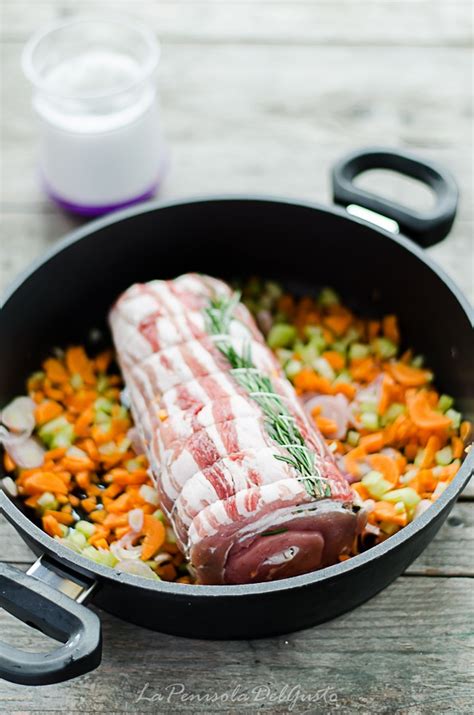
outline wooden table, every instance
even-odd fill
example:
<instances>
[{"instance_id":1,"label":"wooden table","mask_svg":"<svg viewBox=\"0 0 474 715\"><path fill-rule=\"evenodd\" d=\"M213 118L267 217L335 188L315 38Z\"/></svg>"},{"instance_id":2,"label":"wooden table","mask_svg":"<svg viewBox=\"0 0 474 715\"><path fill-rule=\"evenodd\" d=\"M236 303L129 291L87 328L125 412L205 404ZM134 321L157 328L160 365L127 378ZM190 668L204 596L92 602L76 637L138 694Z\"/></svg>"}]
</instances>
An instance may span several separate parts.
<instances>
[{"instance_id":1,"label":"wooden table","mask_svg":"<svg viewBox=\"0 0 474 715\"><path fill-rule=\"evenodd\" d=\"M2 202L3 238L0 257L0 281L3 287L33 259L80 221L60 212L43 197L36 178L34 123L29 108L30 91L20 72L19 55L26 38L44 22L82 12L132 12L155 28L164 45L160 80L166 134L171 151L171 168L161 195L171 197L216 191L255 191L328 201L328 172L331 164L347 150L362 145L388 145L408 148L449 167L463 188L459 216L449 239L429 251L472 297L472 166L470 82L472 56L470 2L461 0L243 0L206 2L125 0L3 0L1 33L2 69ZM0 689L1 712L286 712L437 713L472 713L472 598L474 509L467 492L434 542L403 576L377 597L355 611L319 627L283 637L245 642L196 642L148 632L101 613L104 629L104 658L99 670L69 683L33 689L2 683ZM33 556L3 519L0 523L1 558L26 570ZM45 639L1 613L1 637L25 647L51 647ZM419 207L428 204L427 193L414 185L384 178L384 190Z\"/></svg>"}]
</instances>

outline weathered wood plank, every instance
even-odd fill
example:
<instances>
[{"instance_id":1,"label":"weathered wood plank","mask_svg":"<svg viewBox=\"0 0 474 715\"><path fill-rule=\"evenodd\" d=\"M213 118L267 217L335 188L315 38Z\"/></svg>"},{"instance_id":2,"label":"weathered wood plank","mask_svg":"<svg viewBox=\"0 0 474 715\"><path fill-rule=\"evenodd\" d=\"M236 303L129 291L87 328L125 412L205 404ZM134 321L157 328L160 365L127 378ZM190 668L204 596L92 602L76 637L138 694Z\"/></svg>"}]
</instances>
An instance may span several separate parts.
<instances>
[{"instance_id":1,"label":"weathered wood plank","mask_svg":"<svg viewBox=\"0 0 474 715\"><path fill-rule=\"evenodd\" d=\"M474 576L474 565L472 557L474 546L474 503L466 502L459 502L454 508L452 513L441 529L433 542L417 560L409 568L406 573L413 575L463 576ZM4 518L0 517L0 543L2 547L1 560L11 562L30 563L34 558L31 552L21 540L13 528Z\"/></svg>"},{"instance_id":2,"label":"weathered wood plank","mask_svg":"<svg viewBox=\"0 0 474 715\"><path fill-rule=\"evenodd\" d=\"M0 37L6 41L22 42L42 25L54 21L67 19L79 13L90 15L121 11L134 16L154 28L165 43L199 42L225 44L232 42L279 44L283 43L333 45L357 45L385 47L389 44L427 46L440 44L453 47L468 46L470 41L470 3L464 0L447 3L442 0L384 0L340 0L333 2L326 0L314 0L310 2L237 2L233 1L161 2L150 0L134 0L132 8L126 0L82 0L78 9L77 0L37 0L33 3L23 0L3 0L4 20Z\"/></svg>"},{"instance_id":3,"label":"weathered wood plank","mask_svg":"<svg viewBox=\"0 0 474 715\"><path fill-rule=\"evenodd\" d=\"M355 611L316 628L280 637L255 641L212 642L187 640L150 632L101 613L104 635L103 663L94 673L66 683L34 689L3 683L0 687L0 709L4 712L153 712L157 713L208 712L234 713L251 712L285 713L289 711L319 713L331 712L388 714L395 713L471 713L473 696L471 663L467 654L472 646L472 598L469 580L464 578L434 579L402 577L386 590ZM39 648L42 637L0 613L2 638L22 648ZM196 695L207 695L212 701L196 702ZM195 700L183 698L183 691Z\"/></svg>"},{"instance_id":4,"label":"weathered wood plank","mask_svg":"<svg viewBox=\"0 0 474 715\"><path fill-rule=\"evenodd\" d=\"M471 121L469 70L470 52L463 49L426 51L419 48L368 48L250 47L170 46L165 52L160 79L165 130L171 150L171 169L164 191L171 196L215 190L260 190L321 199L326 193L329 166L345 152L357 146L382 144L410 148L449 167L460 182L465 199L459 212L462 219L472 218L472 177L469 152ZM37 178L35 150L35 126L31 116L29 87L21 75L17 46L2 45L4 69L2 126L4 142L1 196L3 208L45 205ZM411 196L407 188L402 195Z\"/></svg>"}]
</instances>

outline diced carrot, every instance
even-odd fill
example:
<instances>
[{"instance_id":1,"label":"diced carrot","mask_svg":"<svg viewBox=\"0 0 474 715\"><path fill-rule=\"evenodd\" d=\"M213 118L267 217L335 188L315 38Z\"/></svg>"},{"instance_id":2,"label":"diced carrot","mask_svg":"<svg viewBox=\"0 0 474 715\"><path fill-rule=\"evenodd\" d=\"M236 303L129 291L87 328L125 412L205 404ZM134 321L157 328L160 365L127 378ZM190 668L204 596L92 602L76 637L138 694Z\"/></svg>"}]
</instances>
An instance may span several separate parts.
<instances>
[{"instance_id":1,"label":"diced carrot","mask_svg":"<svg viewBox=\"0 0 474 715\"><path fill-rule=\"evenodd\" d=\"M68 491L67 487L61 479L55 474L51 472L42 472L28 477L25 482L24 487L26 493L31 494L46 492L52 492L57 495L60 494L66 495Z\"/></svg>"},{"instance_id":2,"label":"diced carrot","mask_svg":"<svg viewBox=\"0 0 474 715\"><path fill-rule=\"evenodd\" d=\"M123 488L122 486L116 483L112 483L103 491L103 495L107 497L112 499L119 495L122 492Z\"/></svg>"},{"instance_id":3,"label":"diced carrot","mask_svg":"<svg viewBox=\"0 0 474 715\"><path fill-rule=\"evenodd\" d=\"M356 386L350 383L342 382L333 383L332 388L332 392L335 394L342 394L346 396L350 401L354 398L357 391Z\"/></svg>"},{"instance_id":4,"label":"diced carrot","mask_svg":"<svg viewBox=\"0 0 474 715\"><path fill-rule=\"evenodd\" d=\"M435 456L436 452L440 449L440 438L436 435L431 435L428 440L426 445L424 449L424 454L420 464L420 469L426 469L430 467L434 464Z\"/></svg>"},{"instance_id":5,"label":"diced carrot","mask_svg":"<svg viewBox=\"0 0 474 715\"><path fill-rule=\"evenodd\" d=\"M329 437L335 433L338 429L338 425L336 421L329 419L319 415L315 420L318 427L321 432L325 437Z\"/></svg>"},{"instance_id":6,"label":"diced carrot","mask_svg":"<svg viewBox=\"0 0 474 715\"><path fill-rule=\"evenodd\" d=\"M365 500L370 498L370 494L365 486L362 482L357 482L352 484L352 488L358 493L361 498L361 499Z\"/></svg>"},{"instance_id":7,"label":"diced carrot","mask_svg":"<svg viewBox=\"0 0 474 715\"><path fill-rule=\"evenodd\" d=\"M4 467L6 472L12 472L15 470L16 466L13 460L7 452L5 450L3 457L3 461Z\"/></svg>"},{"instance_id":8,"label":"diced carrot","mask_svg":"<svg viewBox=\"0 0 474 715\"><path fill-rule=\"evenodd\" d=\"M93 497L88 497L86 498L81 500L81 505L84 510L88 513L94 511L97 505L97 500Z\"/></svg>"},{"instance_id":9,"label":"diced carrot","mask_svg":"<svg viewBox=\"0 0 474 715\"><path fill-rule=\"evenodd\" d=\"M395 362L393 363L388 363L386 368L398 383L406 387L420 387L427 384L433 375L427 370L416 368L401 362Z\"/></svg>"},{"instance_id":10,"label":"diced carrot","mask_svg":"<svg viewBox=\"0 0 474 715\"><path fill-rule=\"evenodd\" d=\"M428 469L420 469L417 475L418 488L417 489L418 492L423 491L427 491L431 492L434 491L438 483L438 480L434 478L432 469Z\"/></svg>"},{"instance_id":11,"label":"diced carrot","mask_svg":"<svg viewBox=\"0 0 474 715\"><path fill-rule=\"evenodd\" d=\"M69 495L69 501L72 507L76 507L79 506L80 501L78 497L76 495L70 494Z\"/></svg>"},{"instance_id":12,"label":"diced carrot","mask_svg":"<svg viewBox=\"0 0 474 715\"><path fill-rule=\"evenodd\" d=\"M344 357L338 352L334 350L329 350L322 353L322 357L328 362L333 369L337 372L341 371L344 367L345 363Z\"/></svg>"},{"instance_id":13,"label":"diced carrot","mask_svg":"<svg viewBox=\"0 0 474 715\"><path fill-rule=\"evenodd\" d=\"M381 432L375 432L364 436L360 438L359 444L359 448L366 453L379 452L383 448L384 444L384 434Z\"/></svg>"},{"instance_id":14,"label":"diced carrot","mask_svg":"<svg viewBox=\"0 0 474 715\"><path fill-rule=\"evenodd\" d=\"M43 368L46 373L47 377L52 383L57 384L66 383L69 379L68 373L61 362L55 358L47 358L43 364Z\"/></svg>"},{"instance_id":15,"label":"diced carrot","mask_svg":"<svg viewBox=\"0 0 474 715\"><path fill-rule=\"evenodd\" d=\"M378 370L375 361L371 356L363 359L351 360L350 371L352 376L355 380L369 382L377 376Z\"/></svg>"},{"instance_id":16,"label":"diced carrot","mask_svg":"<svg viewBox=\"0 0 474 715\"><path fill-rule=\"evenodd\" d=\"M81 489L85 491L90 485L90 473L87 471L83 471L75 473L75 479L76 483Z\"/></svg>"},{"instance_id":17,"label":"diced carrot","mask_svg":"<svg viewBox=\"0 0 474 715\"><path fill-rule=\"evenodd\" d=\"M81 448L84 449L92 460L96 462L100 461L100 453L97 446L94 441L90 438L84 440L81 444Z\"/></svg>"},{"instance_id":18,"label":"diced carrot","mask_svg":"<svg viewBox=\"0 0 474 715\"><path fill-rule=\"evenodd\" d=\"M377 453L370 456L369 461L373 469L381 473L385 479L393 485L397 484L399 477L399 473L397 465L394 459L384 454Z\"/></svg>"},{"instance_id":19,"label":"diced carrot","mask_svg":"<svg viewBox=\"0 0 474 715\"><path fill-rule=\"evenodd\" d=\"M380 321L373 320L369 320L367 326L367 337L369 342L370 342L375 338L377 337L380 331L381 327Z\"/></svg>"},{"instance_id":20,"label":"diced carrot","mask_svg":"<svg viewBox=\"0 0 474 715\"><path fill-rule=\"evenodd\" d=\"M108 513L105 518L103 524L111 529L115 529L115 528L128 525L128 515L123 513Z\"/></svg>"},{"instance_id":21,"label":"diced carrot","mask_svg":"<svg viewBox=\"0 0 474 715\"><path fill-rule=\"evenodd\" d=\"M409 442L405 447L405 454L408 461L412 462L415 458L418 452L418 444L415 442Z\"/></svg>"},{"instance_id":22,"label":"diced carrot","mask_svg":"<svg viewBox=\"0 0 474 715\"><path fill-rule=\"evenodd\" d=\"M405 526L407 523L407 517L406 512L398 513L394 504L382 500L375 503L374 509L370 513L371 517L379 521L386 521L401 526Z\"/></svg>"},{"instance_id":23,"label":"diced carrot","mask_svg":"<svg viewBox=\"0 0 474 715\"><path fill-rule=\"evenodd\" d=\"M461 459L464 449L464 443L462 439L458 437L454 436L451 441L452 452L455 459Z\"/></svg>"},{"instance_id":24,"label":"diced carrot","mask_svg":"<svg viewBox=\"0 0 474 715\"><path fill-rule=\"evenodd\" d=\"M388 375L384 373L381 389L381 393L378 405L378 411L379 415L384 415L388 408L392 399L392 390L393 382L392 378Z\"/></svg>"},{"instance_id":25,"label":"diced carrot","mask_svg":"<svg viewBox=\"0 0 474 715\"><path fill-rule=\"evenodd\" d=\"M126 511L129 507L130 497L128 494L124 493L118 497L114 500L109 503L108 507L108 511L112 513L118 513Z\"/></svg>"},{"instance_id":26,"label":"diced carrot","mask_svg":"<svg viewBox=\"0 0 474 715\"><path fill-rule=\"evenodd\" d=\"M40 494L36 494L27 498L24 502L27 506L32 508L36 508L39 497L40 499Z\"/></svg>"},{"instance_id":27,"label":"diced carrot","mask_svg":"<svg viewBox=\"0 0 474 715\"><path fill-rule=\"evenodd\" d=\"M89 518L94 522L98 523L102 523L105 519L107 514L104 508L101 510L96 510L92 512L89 514Z\"/></svg>"},{"instance_id":28,"label":"diced carrot","mask_svg":"<svg viewBox=\"0 0 474 715\"><path fill-rule=\"evenodd\" d=\"M464 444L467 444L471 437L472 433L472 423L466 420L461 423L460 430L460 437Z\"/></svg>"},{"instance_id":29,"label":"diced carrot","mask_svg":"<svg viewBox=\"0 0 474 715\"><path fill-rule=\"evenodd\" d=\"M113 354L111 350L106 350L97 355L94 361L95 365L95 369L100 373L106 373L109 366L113 357Z\"/></svg>"},{"instance_id":30,"label":"diced carrot","mask_svg":"<svg viewBox=\"0 0 474 715\"><path fill-rule=\"evenodd\" d=\"M67 448L65 447L59 447L47 451L44 455L45 462L50 461L50 460L54 462L55 460L60 459L66 454Z\"/></svg>"},{"instance_id":31,"label":"diced carrot","mask_svg":"<svg viewBox=\"0 0 474 715\"><path fill-rule=\"evenodd\" d=\"M71 514L64 511L46 510L44 514L46 516L50 515L54 517L57 522L68 526L74 523L74 518Z\"/></svg>"},{"instance_id":32,"label":"diced carrot","mask_svg":"<svg viewBox=\"0 0 474 715\"><path fill-rule=\"evenodd\" d=\"M94 410L90 407L83 411L75 422L74 429L75 433L78 437L82 437L87 435L90 427L94 419Z\"/></svg>"},{"instance_id":33,"label":"diced carrot","mask_svg":"<svg viewBox=\"0 0 474 715\"><path fill-rule=\"evenodd\" d=\"M394 343L398 344L400 340L400 334L398 326L398 321L396 315L388 315L383 318L382 325L383 335Z\"/></svg>"},{"instance_id":34,"label":"diced carrot","mask_svg":"<svg viewBox=\"0 0 474 715\"><path fill-rule=\"evenodd\" d=\"M442 429L450 426L451 422L450 418L443 414L432 409L427 398L427 394L425 390L421 390L420 392L408 391L406 396L408 411L411 419L416 426L429 429Z\"/></svg>"},{"instance_id":35,"label":"diced carrot","mask_svg":"<svg viewBox=\"0 0 474 715\"><path fill-rule=\"evenodd\" d=\"M323 322L337 337L341 336L347 331L350 326L352 322L352 315L347 311L337 315L330 315L324 318Z\"/></svg>"},{"instance_id":36,"label":"diced carrot","mask_svg":"<svg viewBox=\"0 0 474 715\"><path fill-rule=\"evenodd\" d=\"M332 394L332 386L329 380L316 374L316 372L310 369L305 368L296 375L294 382L295 387L304 392L316 392L322 394Z\"/></svg>"},{"instance_id":37,"label":"diced carrot","mask_svg":"<svg viewBox=\"0 0 474 715\"><path fill-rule=\"evenodd\" d=\"M54 419L60 415L64 411L61 405L53 400L47 400L42 402L36 407L34 412L36 424L40 425L50 421Z\"/></svg>"},{"instance_id":38,"label":"diced carrot","mask_svg":"<svg viewBox=\"0 0 474 715\"><path fill-rule=\"evenodd\" d=\"M344 463L346 468L348 472L354 476L360 476L360 468L359 461L365 459L366 453L364 449L360 445L353 449L347 453L344 457Z\"/></svg>"},{"instance_id":39,"label":"diced carrot","mask_svg":"<svg viewBox=\"0 0 474 715\"><path fill-rule=\"evenodd\" d=\"M59 522L51 515L46 515L42 517L42 524L44 531L53 537L57 536L62 537L62 531Z\"/></svg>"},{"instance_id":40,"label":"diced carrot","mask_svg":"<svg viewBox=\"0 0 474 715\"><path fill-rule=\"evenodd\" d=\"M80 473L94 469L94 462L87 456L82 457L70 456L66 456L62 459L62 464L63 468L70 472L74 474Z\"/></svg>"},{"instance_id":41,"label":"diced carrot","mask_svg":"<svg viewBox=\"0 0 474 715\"><path fill-rule=\"evenodd\" d=\"M95 385L96 379L93 369L93 363L87 356L83 347L79 346L77 347L71 347L66 350L65 361L66 359L66 364L71 374L79 374L84 381L85 382L90 385Z\"/></svg>"},{"instance_id":42,"label":"diced carrot","mask_svg":"<svg viewBox=\"0 0 474 715\"><path fill-rule=\"evenodd\" d=\"M145 515L142 532L145 536L142 545L141 559L146 561L155 555L155 554L165 541L166 535L166 529L162 522L149 515Z\"/></svg>"}]
</instances>

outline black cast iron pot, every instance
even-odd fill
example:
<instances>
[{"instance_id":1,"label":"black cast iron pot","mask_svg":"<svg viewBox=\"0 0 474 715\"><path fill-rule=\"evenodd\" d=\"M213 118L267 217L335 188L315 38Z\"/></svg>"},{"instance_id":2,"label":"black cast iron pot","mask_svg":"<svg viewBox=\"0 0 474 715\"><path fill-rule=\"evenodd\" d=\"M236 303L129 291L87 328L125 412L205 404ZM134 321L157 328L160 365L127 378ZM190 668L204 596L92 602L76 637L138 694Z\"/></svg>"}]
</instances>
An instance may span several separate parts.
<instances>
[{"instance_id":1,"label":"black cast iron pot","mask_svg":"<svg viewBox=\"0 0 474 715\"><path fill-rule=\"evenodd\" d=\"M24 392L24 381L54 346L86 341L92 328L104 329L108 309L118 294L134 282L198 271L226 278L260 275L282 281L288 288L302 292L324 285L334 286L355 309L379 314L386 310L399 315L405 341L427 356L441 390L453 395L465 414L472 408L472 328L467 302L450 279L418 247L431 245L447 235L455 215L457 196L456 184L445 171L407 155L383 150L368 150L350 155L332 173L335 202L363 206L393 219L413 241L349 215L345 210L289 200L250 196L209 198L142 206L98 220L68 236L30 269L8 292L1 316L1 404ZM97 606L124 619L149 628L183 636L218 639L270 636L314 625L355 607L384 588L405 570L435 536L473 470L474 457L471 453L446 491L423 515L387 541L344 563L298 577L269 583L235 586L196 586L150 581L97 565L52 539L27 517L19 502L0 492L0 509L40 559L27 575L0 563L0 606L65 644L48 655L25 653L4 644L0 644L0 676L19 683L42 684L65 680L95 668L100 660L100 620L81 603L90 595ZM353 176L369 168L389 168L422 180L432 188L438 201L431 213L421 215L353 187Z\"/></svg>"}]
</instances>

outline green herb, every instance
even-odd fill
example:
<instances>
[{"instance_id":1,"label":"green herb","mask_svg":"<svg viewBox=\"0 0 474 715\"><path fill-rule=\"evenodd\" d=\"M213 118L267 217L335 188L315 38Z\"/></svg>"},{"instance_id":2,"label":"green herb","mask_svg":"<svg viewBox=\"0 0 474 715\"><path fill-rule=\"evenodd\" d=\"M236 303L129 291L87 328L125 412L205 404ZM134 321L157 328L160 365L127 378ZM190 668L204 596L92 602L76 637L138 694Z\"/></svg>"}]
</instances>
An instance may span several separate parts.
<instances>
[{"instance_id":1,"label":"green herb","mask_svg":"<svg viewBox=\"0 0 474 715\"><path fill-rule=\"evenodd\" d=\"M266 531L268 532L264 532L260 535L263 537L275 535L287 532L289 530L286 528L280 528L282 529L277 529Z\"/></svg>"},{"instance_id":2,"label":"green herb","mask_svg":"<svg viewBox=\"0 0 474 715\"><path fill-rule=\"evenodd\" d=\"M265 420L266 429L273 440L287 451L288 455L274 455L276 459L286 462L290 465L301 475L301 479L308 494L315 499L332 495L328 481L324 479L315 464L315 454L305 444L304 438L295 424L295 420L286 407L282 397L275 392L271 379L256 368L252 360L250 342L246 345L240 355L231 343L228 333L233 311L240 298L240 294L236 293L231 297L220 297L213 299L205 310L209 332L214 335L216 346L229 362L234 379L245 389L262 410Z\"/></svg>"}]
</instances>

